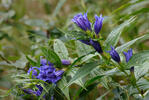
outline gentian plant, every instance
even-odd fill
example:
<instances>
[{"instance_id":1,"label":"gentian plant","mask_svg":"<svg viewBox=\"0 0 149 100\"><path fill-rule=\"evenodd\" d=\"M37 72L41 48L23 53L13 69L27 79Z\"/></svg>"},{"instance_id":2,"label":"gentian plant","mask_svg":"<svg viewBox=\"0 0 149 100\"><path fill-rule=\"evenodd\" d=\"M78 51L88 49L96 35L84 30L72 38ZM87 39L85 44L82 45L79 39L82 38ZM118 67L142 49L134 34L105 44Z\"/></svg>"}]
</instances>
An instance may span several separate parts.
<instances>
[{"instance_id":1,"label":"gentian plant","mask_svg":"<svg viewBox=\"0 0 149 100\"><path fill-rule=\"evenodd\" d=\"M80 13L75 15L71 19L71 24L66 27L55 31L64 35L57 39L51 37L48 39L38 40L32 51L29 55L24 56L16 62L10 62L9 64L16 67L17 70L21 70L17 66L23 58L27 61L26 62L22 70L18 74L13 76L16 86L10 90L12 94L18 93L17 96L22 99L31 99L31 98L39 100L101 100L149 100L145 98L147 98L149 94L148 86L149 84L148 72L149 68L148 66L149 62L149 51L145 51L139 52L135 49L130 49L130 46L134 44L137 41L141 40L145 40L148 35L144 35L126 43L120 42L124 39L120 37L123 31L127 26L132 25L136 18L134 17L121 22L122 24L115 28L112 32L105 36L103 29L105 28L104 24L106 23L105 20L111 20L101 14L93 16L91 13L83 13L85 14ZM50 33L48 29L47 33L52 34L52 32ZM104 99L104 97L108 98L109 99ZM98 94L100 90L101 94ZM37 37L33 40L35 41Z\"/></svg>"}]
</instances>

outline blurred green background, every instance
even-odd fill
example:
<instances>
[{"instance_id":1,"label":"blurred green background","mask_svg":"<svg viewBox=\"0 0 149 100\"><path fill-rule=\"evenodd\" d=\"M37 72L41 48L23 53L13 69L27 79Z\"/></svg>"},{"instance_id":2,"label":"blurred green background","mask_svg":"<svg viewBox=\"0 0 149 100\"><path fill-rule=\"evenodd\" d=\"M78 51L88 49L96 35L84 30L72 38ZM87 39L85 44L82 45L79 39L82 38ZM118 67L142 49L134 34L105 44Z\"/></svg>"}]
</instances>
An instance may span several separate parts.
<instances>
[{"instance_id":1,"label":"blurred green background","mask_svg":"<svg viewBox=\"0 0 149 100\"><path fill-rule=\"evenodd\" d=\"M25 61L21 54L30 55L38 55L38 45L49 44L51 43L49 39L53 39L58 38L66 42L67 42L65 37L66 33L65 32L73 30L73 24L71 20L75 14L80 13L88 12L88 16L92 22L95 14L100 15L101 13L104 17L103 27L100 33L101 33L104 40L107 36L114 28L133 16L137 17L136 18L135 22L130 26L124 29L122 33L122 37L120 38L119 45L129 41L145 34L149 34L149 0L0 0L0 89L7 90L14 86L13 80L10 76L16 73L21 73L22 69L19 69L20 66L24 66L25 63L18 63L22 61L26 62ZM141 40L131 47L136 51L145 50L149 49L149 43L148 39L144 41ZM15 68L9 65L12 61L13 62L17 63L19 67ZM4 99L12 100L11 96ZM73 48L72 46L67 48ZM103 91L98 91L101 92Z\"/></svg>"}]
</instances>

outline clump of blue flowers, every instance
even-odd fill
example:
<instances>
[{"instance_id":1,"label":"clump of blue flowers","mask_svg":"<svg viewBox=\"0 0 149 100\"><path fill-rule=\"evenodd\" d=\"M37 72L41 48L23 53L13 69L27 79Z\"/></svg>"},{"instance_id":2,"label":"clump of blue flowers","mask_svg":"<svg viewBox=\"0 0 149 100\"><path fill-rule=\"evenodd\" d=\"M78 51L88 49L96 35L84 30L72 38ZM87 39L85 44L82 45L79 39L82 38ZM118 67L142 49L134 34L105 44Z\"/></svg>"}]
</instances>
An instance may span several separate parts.
<instances>
[{"instance_id":1,"label":"clump of blue flowers","mask_svg":"<svg viewBox=\"0 0 149 100\"><path fill-rule=\"evenodd\" d=\"M115 47L111 46L111 51L108 51L108 52L113 60L119 63L120 63L121 59L120 61L120 57L118 53L114 48ZM124 55L127 63L128 63L128 62L132 56L133 54L132 49L128 50L127 52L123 52Z\"/></svg>"},{"instance_id":2,"label":"clump of blue flowers","mask_svg":"<svg viewBox=\"0 0 149 100\"><path fill-rule=\"evenodd\" d=\"M28 70L28 74L30 74L32 70L32 73L33 77L37 78L38 79L42 80L49 83L54 83L54 84L59 80L60 80L62 75L64 71L62 70L55 71L57 70L54 68L54 65L45 59L41 59L40 64L42 65L39 67L32 67ZM39 73L36 72L40 71L39 72Z\"/></svg>"},{"instance_id":3,"label":"clump of blue flowers","mask_svg":"<svg viewBox=\"0 0 149 100\"><path fill-rule=\"evenodd\" d=\"M27 72L29 76L31 73L32 77L33 78L34 78L42 80L48 83L55 84L61 79L64 72L63 70L56 70L56 69L53 64L45 59L41 59L40 62L41 66L40 64L40 67L33 67L29 68L28 72ZM38 85L35 86L38 88L36 91L34 91L31 89L24 89L24 92L30 94L35 94L36 96L40 96L43 90L42 86ZM65 65L69 65L71 64L69 60L62 60L62 64Z\"/></svg>"},{"instance_id":4,"label":"clump of blue flowers","mask_svg":"<svg viewBox=\"0 0 149 100\"><path fill-rule=\"evenodd\" d=\"M93 29L91 27L92 23L88 20L87 15L87 14L86 12L83 16L80 12L79 14L75 15L73 19L72 20L74 23L84 31L90 30L88 31L92 32ZM94 40L90 38L91 39L85 40L80 40L81 42L91 46L99 53L102 54L103 52L102 48L99 42L100 41ZM102 27L104 17L103 19L102 15L101 14L99 18L96 14L95 16L94 31L95 32L94 36L95 34L98 38L98 35Z\"/></svg>"}]
</instances>

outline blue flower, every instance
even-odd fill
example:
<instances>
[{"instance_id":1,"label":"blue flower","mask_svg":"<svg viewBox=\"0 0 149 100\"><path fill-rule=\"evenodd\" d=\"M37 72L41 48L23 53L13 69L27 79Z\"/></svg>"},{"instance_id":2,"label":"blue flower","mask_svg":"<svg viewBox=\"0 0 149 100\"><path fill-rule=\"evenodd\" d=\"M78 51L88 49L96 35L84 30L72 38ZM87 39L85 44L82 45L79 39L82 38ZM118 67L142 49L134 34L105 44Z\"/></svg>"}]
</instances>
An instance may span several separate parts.
<instances>
[{"instance_id":1,"label":"blue flower","mask_svg":"<svg viewBox=\"0 0 149 100\"><path fill-rule=\"evenodd\" d=\"M40 69L39 67L33 67L29 68L29 69L27 73L30 74L32 71L32 77L35 76L39 75L38 74L37 70L41 70Z\"/></svg>"},{"instance_id":2,"label":"blue flower","mask_svg":"<svg viewBox=\"0 0 149 100\"><path fill-rule=\"evenodd\" d=\"M39 79L45 81L45 82L49 80L48 79L47 75L44 71L40 70L40 72L38 76L37 75L37 79Z\"/></svg>"},{"instance_id":3,"label":"blue flower","mask_svg":"<svg viewBox=\"0 0 149 100\"><path fill-rule=\"evenodd\" d=\"M42 59L41 57L40 64L41 64L40 68L38 67L32 67L28 70L28 74L30 74L32 71L32 76L36 76L35 78L42 80L46 82L55 84L61 79L64 72L63 70L58 70L57 72L55 67L54 69L54 65L45 59ZM38 88L38 89L34 91L31 89L25 89L23 90L25 93L32 94L36 94L34 95L39 96L41 95L43 90L42 86L38 85L35 86ZM62 60L63 63L68 65L69 63L70 65L70 61L66 60Z\"/></svg>"},{"instance_id":4,"label":"blue flower","mask_svg":"<svg viewBox=\"0 0 149 100\"><path fill-rule=\"evenodd\" d=\"M90 30L91 32L91 24L87 17L87 13L86 12L83 16L82 13L78 13L80 14L75 15L73 19L72 20L75 24L83 30L85 31Z\"/></svg>"},{"instance_id":5,"label":"blue flower","mask_svg":"<svg viewBox=\"0 0 149 100\"><path fill-rule=\"evenodd\" d=\"M56 84L56 82L60 80L62 75L64 72L63 70L59 70L57 71L52 72L54 73L50 73L52 74L48 76L49 82L51 82L55 84Z\"/></svg>"},{"instance_id":6,"label":"blue flower","mask_svg":"<svg viewBox=\"0 0 149 100\"><path fill-rule=\"evenodd\" d=\"M97 35L98 35L102 27L102 23L104 18L103 18L101 14L99 18L96 14L95 16L95 20L94 27L94 31L96 34Z\"/></svg>"},{"instance_id":7,"label":"blue flower","mask_svg":"<svg viewBox=\"0 0 149 100\"><path fill-rule=\"evenodd\" d=\"M71 64L70 60L68 60L62 59L61 61L63 65L70 65Z\"/></svg>"},{"instance_id":8,"label":"blue flower","mask_svg":"<svg viewBox=\"0 0 149 100\"><path fill-rule=\"evenodd\" d=\"M34 91L31 89L23 89L24 93L31 94L35 94L36 96L40 96L43 90L43 89L40 85L36 85L37 88L39 88L35 91Z\"/></svg>"},{"instance_id":9,"label":"blue flower","mask_svg":"<svg viewBox=\"0 0 149 100\"><path fill-rule=\"evenodd\" d=\"M57 70L54 68L54 65L45 59L41 59L40 62L41 65L39 69L39 67L31 67L28 71L28 73L29 75L32 70L32 75L37 77L34 77L41 80L42 80L46 82L57 84L55 83L59 80L60 80L62 75L64 71L62 70L55 71ZM62 62L63 64L68 65L70 64L70 61L68 60L64 60L63 58ZM38 75L37 70L38 68L39 73Z\"/></svg>"},{"instance_id":10,"label":"blue flower","mask_svg":"<svg viewBox=\"0 0 149 100\"><path fill-rule=\"evenodd\" d=\"M93 47L98 53L103 53L103 51L99 42L97 41L93 41L95 40L90 39L90 43Z\"/></svg>"},{"instance_id":11,"label":"blue flower","mask_svg":"<svg viewBox=\"0 0 149 100\"><path fill-rule=\"evenodd\" d=\"M126 62L128 62L132 56L133 54L132 49L128 50L127 52L123 52L123 53L125 56Z\"/></svg>"},{"instance_id":12,"label":"blue flower","mask_svg":"<svg viewBox=\"0 0 149 100\"><path fill-rule=\"evenodd\" d=\"M111 46L111 51L108 51L108 54L109 52L113 60L119 63L120 61L120 57L116 50L115 51L114 47Z\"/></svg>"},{"instance_id":13,"label":"blue flower","mask_svg":"<svg viewBox=\"0 0 149 100\"><path fill-rule=\"evenodd\" d=\"M42 55L40 58L40 64L43 65L48 65L46 64L50 65L54 65L45 59L43 59Z\"/></svg>"}]
</instances>

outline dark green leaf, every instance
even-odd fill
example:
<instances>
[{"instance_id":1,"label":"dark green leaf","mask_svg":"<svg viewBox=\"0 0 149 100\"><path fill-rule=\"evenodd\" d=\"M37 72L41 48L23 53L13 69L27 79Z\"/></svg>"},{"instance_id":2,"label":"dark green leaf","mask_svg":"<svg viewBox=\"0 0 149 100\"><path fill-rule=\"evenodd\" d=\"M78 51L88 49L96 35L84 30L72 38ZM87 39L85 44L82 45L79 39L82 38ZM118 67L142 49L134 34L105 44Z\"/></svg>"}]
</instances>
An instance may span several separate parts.
<instances>
[{"instance_id":1,"label":"dark green leaf","mask_svg":"<svg viewBox=\"0 0 149 100\"><path fill-rule=\"evenodd\" d=\"M74 77L72 77L72 78L67 85L68 86L72 84L72 83L78 79L80 79L84 77L90 73L93 69L97 67L99 63L97 62L90 62L92 63L88 63L84 65L75 73Z\"/></svg>"},{"instance_id":2,"label":"dark green leaf","mask_svg":"<svg viewBox=\"0 0 149 100\"><path fill-rule=\"evenodd\" d=\"M44 55L48 61L49 61L55 65L57 66L55 67L61 67L62 64L60 59L57 54L53 51L45 48L46 47L42 47L41 49Z\"/></svg>"}]
</instances>

